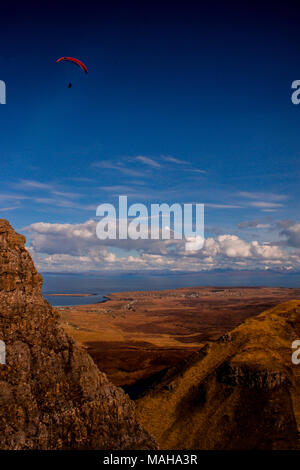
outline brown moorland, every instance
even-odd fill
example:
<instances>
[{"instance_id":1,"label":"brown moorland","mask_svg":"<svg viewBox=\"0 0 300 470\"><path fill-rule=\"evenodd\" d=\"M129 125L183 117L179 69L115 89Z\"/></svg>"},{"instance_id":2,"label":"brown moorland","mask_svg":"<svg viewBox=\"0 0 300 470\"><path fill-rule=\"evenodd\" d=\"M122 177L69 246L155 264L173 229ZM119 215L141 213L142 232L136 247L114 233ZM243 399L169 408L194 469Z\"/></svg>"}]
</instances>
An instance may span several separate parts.
<instances>
[{"instance_id":1,"label":"brown moorland","mask_svg":"<svg viewBox=\"0 0 300 470\"><path fill-rule=\"evenodd\" d=\"M288 300L300 298L300 289L289 288L241 287L228 288L216 287L195 287L171 290L119 293L111 294L107 302L84 306L60 307L64 329L86 348L100 369L105 372L114 384L123 386L134 399L162 375L167 368L174 366L209 342L214 342L222 335L238 326L249 317L256 316L265 310Z\"/></svg>"},{"instance_id":2,"label":"brown moorland","mask_svg":"<svg viewBox=\"0 0 300 470\"><path fill-rule=\"evenodd\" d=\"M293 341L300 338L300 301L290 301L273 308L254 318L249 318L231 332L225 334L216 342L208 344L184 362L169 370L158 384L138 401L139 421L156 439L161 449L208 449L213 450L228 449L300 449L300 365L293 364L291 358L292 352L291 345Z\"/></svg>"}]
</instances>

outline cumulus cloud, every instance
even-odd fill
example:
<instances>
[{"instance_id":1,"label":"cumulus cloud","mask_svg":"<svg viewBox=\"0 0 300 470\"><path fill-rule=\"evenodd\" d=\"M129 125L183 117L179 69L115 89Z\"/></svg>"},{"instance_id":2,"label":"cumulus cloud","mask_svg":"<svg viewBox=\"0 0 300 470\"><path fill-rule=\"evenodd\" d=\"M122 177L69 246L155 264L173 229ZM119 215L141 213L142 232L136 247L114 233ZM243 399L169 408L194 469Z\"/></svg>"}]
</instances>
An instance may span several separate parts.
<instances>
[{"instance_id":1,"label":"cumulus cloud","mask_svg":"<svg viewBox=\"0 0 300 470\"><path fill-rule=\"evenodd\" d=\"M288 221L286 221L286 225L281 232L282 233L280 234L287 238L285 244L292 247L300 248L300 222L292 224Z\"/></svg>"},{"instance_id":2,"label":"cumulus cloud","mask_svg":"<svg viewBox=\"0 0 300 470\"><path fill-rule=\"evenodd\" d=\"M235 235L227 234L210 237L205 240L194 240L194 249L186 250L186 240L154 240L148 239L130 240L99 240L96 235L96 221L92 219L80 224L53 224L40 222L32 224L26 229L30 236L30 250L40 271L131 271L162 270L194 272L217 269L266 269L295 270L300 269L300 250L292 251L270 243L260 243L256 240L248 242ZM283 231L291 247L300 247L300 224L294 224ZM193 243L192 239L187 240Z\"/></svg>"}]
</instances>

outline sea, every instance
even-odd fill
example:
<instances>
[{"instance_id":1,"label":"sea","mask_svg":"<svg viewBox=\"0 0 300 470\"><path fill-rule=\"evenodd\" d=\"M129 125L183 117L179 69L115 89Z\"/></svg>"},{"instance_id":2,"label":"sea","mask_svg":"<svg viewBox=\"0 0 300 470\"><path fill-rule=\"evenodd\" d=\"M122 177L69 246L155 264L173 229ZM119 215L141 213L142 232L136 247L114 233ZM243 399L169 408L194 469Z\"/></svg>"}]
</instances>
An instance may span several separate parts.
<instances>
[{"instance_id":1,"label":"sea","mask_svg":"<svg viewBox=\"0 0 300 470\"><path fill-rule=\"evenodd\" d=\"M106 297L115 292L138 291L145 291L169 289L184 287L209 286L224 287L234 286L235 287L259 287L263 286L270 287L300 287L300 273L286 273L266 271L267 272L231 271L214 272L188 273L144 274L101 275L93 274L70 274L42 273L44 281L42 292L46 299L54 306L72 306L77 305L92 304L105 301ZM50 295L48 294L92 294L86 297Z\"/></svg>"}]
</instances>

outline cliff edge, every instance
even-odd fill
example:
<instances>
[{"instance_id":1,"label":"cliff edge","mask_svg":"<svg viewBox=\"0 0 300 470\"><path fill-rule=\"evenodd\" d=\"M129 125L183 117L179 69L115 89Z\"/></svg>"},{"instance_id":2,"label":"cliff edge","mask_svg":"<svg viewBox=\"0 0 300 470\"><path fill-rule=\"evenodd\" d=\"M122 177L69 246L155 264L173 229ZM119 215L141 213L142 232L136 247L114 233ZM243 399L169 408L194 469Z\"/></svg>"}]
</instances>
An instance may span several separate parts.
<instances>
[{"instance_id":1,"label":"cliff edge","mask_svg":"<svg viewBox=\"0 0 300 470\"><path fill-rule=\"evenodd\" d=\"M78 346L64 331L60 325L58 314L41 295L42 277L37 271L29 253L25 248L25 237L16 233L5 219L0 219L0 339L5 345L6 364L0 364L0 449L150 449L157 448L154 440L136 421L134 405L120 388L116 387L109 382L105 374L101 373L88 354Z\"/></svg>"}]
</instances>

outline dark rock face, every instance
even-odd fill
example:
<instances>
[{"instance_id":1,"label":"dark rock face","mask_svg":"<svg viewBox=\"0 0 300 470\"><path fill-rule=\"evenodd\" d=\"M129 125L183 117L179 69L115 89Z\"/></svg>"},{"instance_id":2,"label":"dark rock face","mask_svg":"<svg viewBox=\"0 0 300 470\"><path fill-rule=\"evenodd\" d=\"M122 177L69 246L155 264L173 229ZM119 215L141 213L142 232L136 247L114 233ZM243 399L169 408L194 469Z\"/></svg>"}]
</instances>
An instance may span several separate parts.
<instances>
[{"instance_id":1,"label":"dark rock face","mask_svg":"<svg viewBox=\"0 0 300 470\"><path fill-rule=\"evenodd\" d=\"M153 439L136 421L134 405L123 391L110 383L104 374L100 372L88 354L77 346L75 342L64 332L59 323L59 315L41 295L42 278L37 272L30 255L24 247L25 238L14 231L6 220L0 219L0 339L6 344L6 364L0 364L0 449L154 449L156 445Z\"/></svg>"},{"instance_id":2,"label":"dark rock face","mask_svg":"<svg viewBox=\"0 0 300 470\"><path fill-rule=\"evenodd\" d=\"M263 390L271 390L283 385L289 383L287 375L283 371L277 370L262 369L243 364L242 365L225 362L216 372L218 382L228 385L246 387L250 389Z\"/></svg>"}]
</instances>

